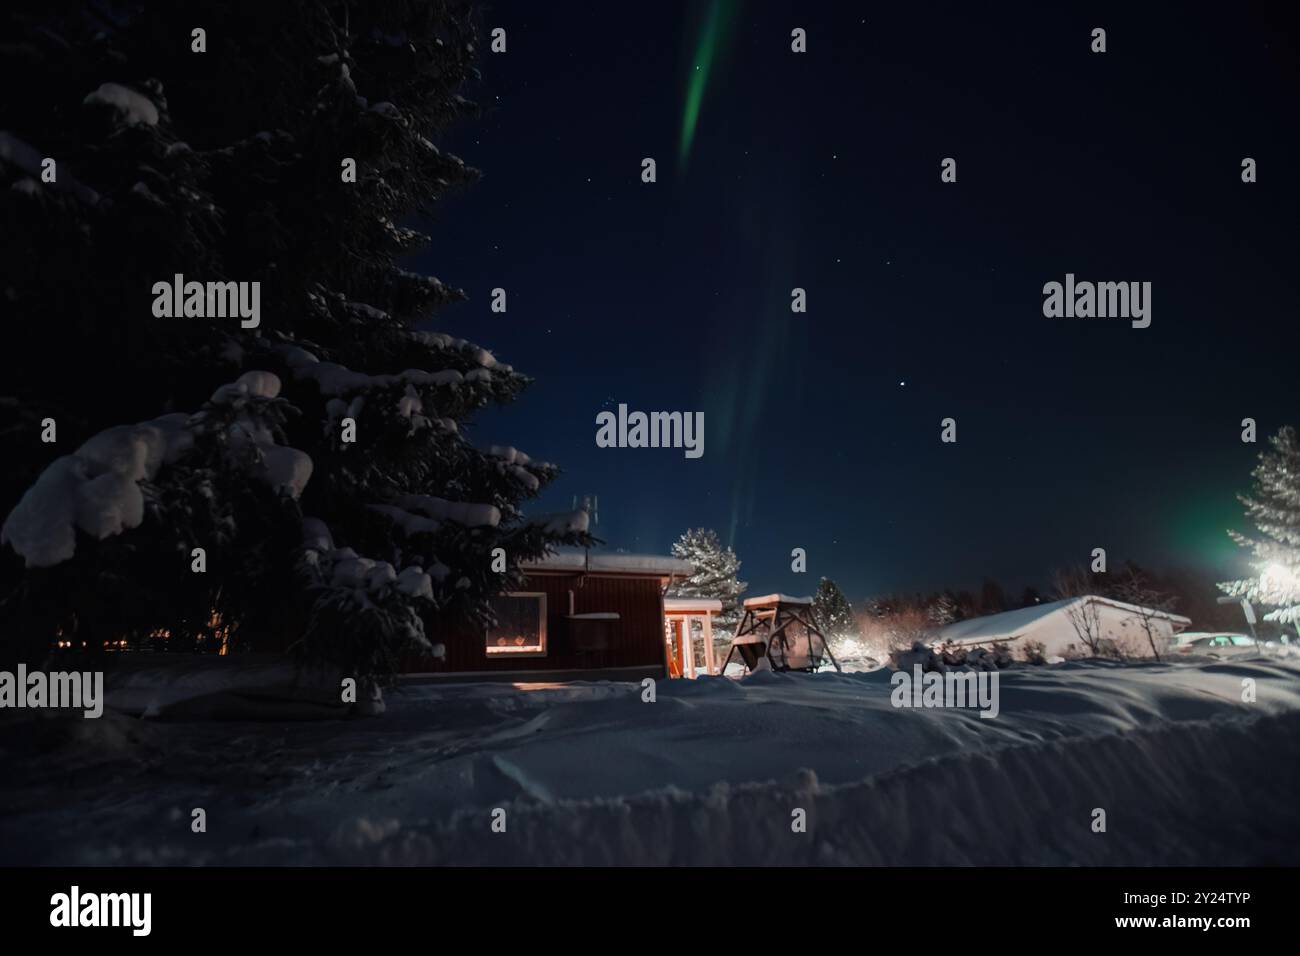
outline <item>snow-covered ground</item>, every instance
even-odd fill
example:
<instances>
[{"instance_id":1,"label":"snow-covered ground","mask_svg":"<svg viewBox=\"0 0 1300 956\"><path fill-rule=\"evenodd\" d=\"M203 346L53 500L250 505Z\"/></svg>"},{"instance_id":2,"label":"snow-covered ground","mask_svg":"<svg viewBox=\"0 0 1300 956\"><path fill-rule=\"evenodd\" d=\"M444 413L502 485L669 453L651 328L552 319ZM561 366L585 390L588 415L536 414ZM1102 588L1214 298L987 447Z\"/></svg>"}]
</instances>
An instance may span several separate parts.
<instances>
[{"instance_id":1,"label":"snow-covered ground","mask_svg":"<svg viewBox=\"0 0 1300 956\"><path fill-rule=\"evenodd\" d=\"M1002 671L999 717L981 720L975 710L893 708L889 671L660 681L652 704L637 684L415 685L387 694L388 712L380 718L263 722L144 720L109 711L101 720L72 720L10 711L0 723L0 863L84 864L579 864L1300 864L1300 662L1261 660L1118 664L1088 662ZM206 810L207 833L191 833L192 809ZM1255 681L1256 703L1242 702L1244 678ZM1106 811L1106 832L1093 832L1096 808ZM806 833L791 830L798 809L806 811ZM492 829L497 808L504 810L505 833Z\"/></svg>"}]
</instances>

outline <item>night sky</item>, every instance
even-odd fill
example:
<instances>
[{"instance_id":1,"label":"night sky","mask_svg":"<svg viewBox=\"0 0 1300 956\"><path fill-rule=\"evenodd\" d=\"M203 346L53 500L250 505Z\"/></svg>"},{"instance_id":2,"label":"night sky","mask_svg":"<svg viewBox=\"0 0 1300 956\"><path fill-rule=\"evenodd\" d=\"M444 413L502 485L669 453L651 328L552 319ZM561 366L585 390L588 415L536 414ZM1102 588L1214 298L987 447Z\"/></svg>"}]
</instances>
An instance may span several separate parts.
<instances>
[{"instance_id":1,"label":"night sky","mask_svg":"<svg viewBox=\"0 0 1300 956\"><path fill-rule=\"evenodd\" d=\"M470 295L434 325L482 344L537 380L517 403L477 419L474 441L512 444L565 469L534 510L567 510L575 493L600 495L599 535L613 547L663 553L687 526L711 526L738 551L751 592L811 593L822 574L836 579L851 599L890 591L1049 583L1051 570L1105 546L1112 568L1127 558L1157 568L1192 566L1227 576L1247 570L1223 529L1244 526L1234 493L1247 490L1255 455L1280 424L1298 424L1297 297L1297 42L1277 14L1228 4L1195 16L1091 4L1069 12L1035 8L896 11L859 3L523 4L486 7L482 26L507 29L507 53L482 52L482 85L468 92L487 112L441 141L485 174L477 186L444 202L417 265ZM678 449L597 449L595 415L624 402L632 409L705 412L705 456L688 461ZM1042 286L1070 272L1081 280L1153 282L1151 328L1134 330L1125 319L1045 319ZM1257 419L1261 445L1240 442L1240 420ZM490 289L507 289L508 313L490 313ZM957 419L958 443L940 443L940 419ZM807 549L808 574L790 573L790 550ZM940 160L957 159L958 183L940 183ZM808 313L790 312L790 289L807 289ZM790 52L792 28L807 29L809 52ZM658 183L641 183L641 159L657 159ZM1259 182L1242 184L1241 160L1257 159ZM1108 52L1090 53L1091 31L1106 28ZM699 102L693 136L686 136L693 86Z\"/></svg>"}]
</instances>

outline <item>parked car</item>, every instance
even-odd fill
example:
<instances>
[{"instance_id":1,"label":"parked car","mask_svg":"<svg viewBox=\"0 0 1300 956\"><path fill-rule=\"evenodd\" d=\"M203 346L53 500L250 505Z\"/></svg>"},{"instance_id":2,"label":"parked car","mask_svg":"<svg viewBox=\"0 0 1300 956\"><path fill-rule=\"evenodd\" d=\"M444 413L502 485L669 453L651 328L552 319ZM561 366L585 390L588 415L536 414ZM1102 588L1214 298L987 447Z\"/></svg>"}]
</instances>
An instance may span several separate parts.
<instances>
[{"instance_id":1,"label":"parked car","mask_svg":"<svg viewBox=\"0 0 1300 956\"><path fill-rule=\"evenodd\" d=\"M1178 635L1170 649L1173 653L1214 657L1236 656L1262 652L1268 645L1276 645L1276 641L1258 641L1249 635L1226 632L1186 632Z\"/></svg>"}]
</instances>

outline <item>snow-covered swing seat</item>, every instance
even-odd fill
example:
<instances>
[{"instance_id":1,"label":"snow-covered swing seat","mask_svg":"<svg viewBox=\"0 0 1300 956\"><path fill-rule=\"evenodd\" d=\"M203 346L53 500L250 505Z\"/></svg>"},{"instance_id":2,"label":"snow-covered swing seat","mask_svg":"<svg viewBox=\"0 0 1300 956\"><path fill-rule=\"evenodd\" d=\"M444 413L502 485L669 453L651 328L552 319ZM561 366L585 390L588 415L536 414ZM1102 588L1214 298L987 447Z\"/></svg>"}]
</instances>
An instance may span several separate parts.
<instances>
[{"instance_id":1,"label":"snow-covered swing seat","mask_svg":"<svg viewBox=\"0 0 1300 956\"><path fill-rule=\"evenodd\" d=\"M735 653L748 670L769 669L776 671L815 672L828 661L839 671L840 667L812 616L812 598L772 594L744 600L744 616L730 645L722 670L723 674Z\"/></svg>"}]
</instances>

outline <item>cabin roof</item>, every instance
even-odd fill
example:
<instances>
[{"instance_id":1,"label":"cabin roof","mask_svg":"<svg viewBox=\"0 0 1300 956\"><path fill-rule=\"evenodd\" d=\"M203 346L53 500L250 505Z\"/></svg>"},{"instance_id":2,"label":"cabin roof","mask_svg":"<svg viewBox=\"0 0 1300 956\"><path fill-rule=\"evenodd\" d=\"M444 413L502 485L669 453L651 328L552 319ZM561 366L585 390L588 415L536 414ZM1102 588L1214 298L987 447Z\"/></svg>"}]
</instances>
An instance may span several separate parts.
<instances>
[{"instance_id":1,"label":"cabin roof","mask_svg":"<svg viewBox=\"0 0 1300 956\"><path fill-rule=\"evenodd\" d=\"M694 565L685 560L666 556L623 552L590 552L583 549L561 548L539 559L521 562L521 568L526 572L536 572L617 573L653 577L688 576L695 573Z\"/></svg>"}]
</instances>

